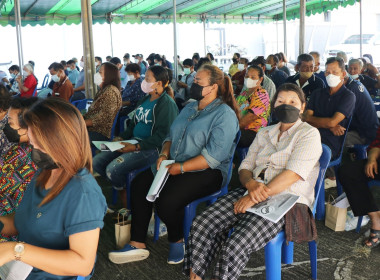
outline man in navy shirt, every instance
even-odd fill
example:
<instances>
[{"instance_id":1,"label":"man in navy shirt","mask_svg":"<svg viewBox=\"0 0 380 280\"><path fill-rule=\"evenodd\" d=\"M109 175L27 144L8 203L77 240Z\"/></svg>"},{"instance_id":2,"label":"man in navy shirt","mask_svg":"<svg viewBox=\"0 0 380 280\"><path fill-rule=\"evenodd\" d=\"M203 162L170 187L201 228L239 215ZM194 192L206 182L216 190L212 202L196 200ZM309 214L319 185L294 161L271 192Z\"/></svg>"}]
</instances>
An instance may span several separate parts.
<instances>
[{"instance_id":1,"label":"man in navy shirt","mask_svg":"<svg viewBox=\"0 0 380 280\"><path fill-rule=\"evenodd\" d=\"M330 57L326 63L326 79L328 84L328 88L319 89L313 92L307 105L307 109L303 115L303 120L319 129L322 142L331 148L332 154L332 159L338 158L343 142L344 134L348 124L348 119L353 115L356 99L354 94L344 86L344 78L346 74L344 62L341 58L335 57Z\"/></svg>"},{"instance_id":2,"label":"man in navy shirt","mask_svg":"<svg viewBox=\"0 0 380 280\"><path fill-rule=\"evenodd\" d=\"M266 73L269 78L273 81L276 87L277 88L278 88L284 83L288 76L285 72L277 69L277 66L279 62L278 57L272 54L267 57L265 67Z\"/></svg>"},{"instance_id":3,"label":"man in navy shirt","mask_svg":"<svg viewBox=\"0 0 380 280\"><path fill-rule=\"evenodd\" d=\"M315 51L311 51L313 52L308 53L313 56L315 65L314 70L314 74L320 78L322 79L326 86L327 86L327 80L326 82L325 72L320 69L320 56L319 52Z\"/></svg>"},{"instance_id":4,"label":"man in navy shirt","mask_svg":"<svg viewBox=\"0 0 380 280\"><path fill-rule=\"evenodd\" d=\"M366 88L358 80L354 80L350 77L346 76L344 82L346 87L354 93L356 97L356 100L354 112L345 143L345 146L349 147L358 144L367 145L371 143L376 137L376 132L379 125L379 122L374 104Z\"/></svg>"},{"instance_id":5,"label":"man in navy shirt","mask_svg":"<svg viewBox=\"0 0 380 280\"><path fill-rule=\"evenodd\" d=\"M306 99L308 100L310 96L313 91L318 89L325 88L324 82L318 77L314 73L314 61L313 57L309 54L300 54L297 59L297 64L295 67L295 69L298 73L294 75L287 78L285 82L288 83L292 83L297 85L302 88Z\"/></svg>"},{"instance_id":6,"label":"man in navy shirt","mask_svg":"<svg viewBox=\"0 0 380 280\"><path fill-rule=\"evenodd\" d=\"M363 75L361 74L363 67L363 63L361 59L351 59L348 64L348 72L350 76L352 79L360 81L366 88L371 95L376 96L378 91L376 90L380 88L380 81L379 74L380 76L378 69L371 64L367 62L367 69L372 72L376 75L376 79L374 79L367 75Z\"/></svg>"}]
</instances>

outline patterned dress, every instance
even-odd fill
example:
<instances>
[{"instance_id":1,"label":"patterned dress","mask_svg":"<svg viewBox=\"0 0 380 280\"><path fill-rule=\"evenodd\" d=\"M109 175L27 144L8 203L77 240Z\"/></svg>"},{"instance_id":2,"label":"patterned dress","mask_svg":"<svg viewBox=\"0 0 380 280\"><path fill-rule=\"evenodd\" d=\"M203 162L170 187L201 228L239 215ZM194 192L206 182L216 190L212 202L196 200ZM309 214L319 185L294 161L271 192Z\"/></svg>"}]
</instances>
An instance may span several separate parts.
<instances>
[{"instance_id":1,"label":"patterned dress","mask_svg":"<svg viewBox=\"0 0 380 280\"><path fill-rule=\"evenodd\" d=\"M268 121L270 114L270 101L269 96L265 89L259 87L256 91L250 94L248 93L248 89L245 89L236 99L237 103L240 108L241 112L241 116L243 117L250 112L254 113L258 118L245 127L245 129L254 130L252 131L258 132L261 127L265 127L268 125Z\"/></svg>"},{"instance_id":2,"label":"patterned dress","mask_svg":"<svg viewBox=\"0 0 380 280\"><path fill-rule=\"evenodd\" d=\"M32 162L31 155L31 146L26 143L12 145L9 150L0 157L0 216L5 216L14 213L22 199L24 192L34 175L37 169L36 165ZM11 237L0 234L0 242L16 240L16 236Z\"/></svg>"}]
</instances>

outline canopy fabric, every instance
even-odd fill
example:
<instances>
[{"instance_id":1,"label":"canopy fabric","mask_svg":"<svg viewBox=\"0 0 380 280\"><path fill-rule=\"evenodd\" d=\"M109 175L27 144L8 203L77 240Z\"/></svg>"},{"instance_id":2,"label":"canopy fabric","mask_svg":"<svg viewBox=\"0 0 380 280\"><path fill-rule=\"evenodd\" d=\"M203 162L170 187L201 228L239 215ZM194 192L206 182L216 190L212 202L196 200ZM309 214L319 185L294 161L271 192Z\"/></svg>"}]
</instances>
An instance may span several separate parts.
<instances>
[{"instance_id":1,"label":"canopy fabric","mask_svg":"<svg viewBox=\"0 0 380 280\"><path fill-rule=\"evenodd\" d=\"M177 23L202 22L202 21L220 23L249 23L282 20L283 16L283 0L177 0ZM112 21L116 23L171 23L173 19L173 0L91 0L93 19L93 23L104 23ZM77 24L81 23L81 0L20 0L22 26L29 25ZM343 6L351 5L361 0L306 0L306 15L325 12ZM0 0L0 25L5 26L10 25L14 26L14 0ZM299 18L299 0L286 0L287 12L286 17L288 20Z\"/></svg>"}]
</instances>

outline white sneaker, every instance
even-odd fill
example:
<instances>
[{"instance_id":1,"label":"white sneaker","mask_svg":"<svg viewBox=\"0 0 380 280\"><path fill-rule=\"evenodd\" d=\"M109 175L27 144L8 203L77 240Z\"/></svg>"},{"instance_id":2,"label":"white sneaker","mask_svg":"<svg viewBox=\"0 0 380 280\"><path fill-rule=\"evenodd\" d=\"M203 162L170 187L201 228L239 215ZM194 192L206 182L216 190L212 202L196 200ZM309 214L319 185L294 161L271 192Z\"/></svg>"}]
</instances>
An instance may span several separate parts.
<instances>
[{"instance_id":1,"label":"white sneaker","mask_svg":"<svg viewBox=\"0 0 380 280\"><path fill-rule=\"evenodd\" d=\"M326 178L324 182L325 186L325 190L326 189L332 188L337 186L336 180L333 180Z\"/></svg>"},{"instance_id":2,"label":"white sneaker","mask_svg":"<svg viewBox=\"0 0 380 280\"><path fill-rule=\"evenodd\" d=\"M128 244L126 244L122 249L114 251L109 252L109 260L114 263L116 264L120 264L132 262L139 261L143 260L149 257L150 252L146 249L139 249L135 247Z\"/></svg>"}]
</instances>

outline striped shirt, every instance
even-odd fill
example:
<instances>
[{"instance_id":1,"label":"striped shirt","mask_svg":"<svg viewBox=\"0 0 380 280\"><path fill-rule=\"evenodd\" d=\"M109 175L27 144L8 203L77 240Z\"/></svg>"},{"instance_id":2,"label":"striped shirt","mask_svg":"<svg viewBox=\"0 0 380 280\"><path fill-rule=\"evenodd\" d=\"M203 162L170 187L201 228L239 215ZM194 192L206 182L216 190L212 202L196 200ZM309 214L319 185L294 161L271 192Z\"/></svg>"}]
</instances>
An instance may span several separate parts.
<instances>
[{"instance_id":1,"label":"striped shirt","mask_svg":"<svg viewBox=\"0 0 380 280\"><path fill-rule=\"evenodd\" d=\"M299 119L293 126L282 134L278 141L280 130L280 123L275 125L263 128L259 131L250 147L247 155L239 167L239 172L243 169L253 172L253 178L258 178L261 172L264 171L264 183L267 184L274 178L286 169L294 172L302 178L289 187L285 192L289 192L300 196L298 203L305 204L311 208L314 200L314 187L318 176L319 168L319 159L322 153L321 137L318 130L307 123L303 122Z\"/></svg>"}]
</instances>

